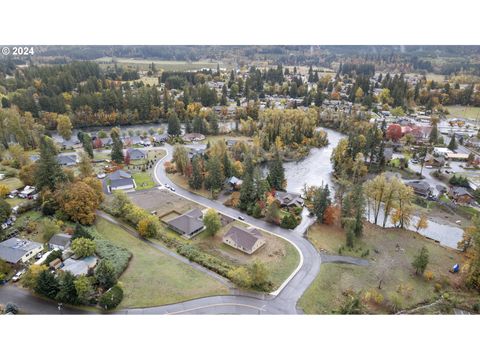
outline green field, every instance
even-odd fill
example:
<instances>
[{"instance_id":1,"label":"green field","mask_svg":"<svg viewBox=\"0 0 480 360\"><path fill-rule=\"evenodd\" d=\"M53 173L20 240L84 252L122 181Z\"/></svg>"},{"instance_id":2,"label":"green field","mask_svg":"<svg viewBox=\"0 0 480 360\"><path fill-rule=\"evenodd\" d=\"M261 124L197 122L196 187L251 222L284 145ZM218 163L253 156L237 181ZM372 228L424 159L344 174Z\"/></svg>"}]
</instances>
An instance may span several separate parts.
<instances>
[{"instance_id":1,"label":"green field","mask_svg":"<svg viewBox=\"0 0 480 360\"><path fill-rule=\"evenodd\" d=\"M322 264L319 275L299 301L299 306L308 314L330 314L338 311L347 298L346 294L358 294L363 304L365 313L387 313L414 307L418 304L431 302L445 292L458 291L457 286L461 279L459 274L450 274L449 269L456 263L463 264L463 256L458 252L441 246L413 232L399 229L385 229L366 223L363 239L355 245L355 250L347 252L348 255L360 257L362 253L368 250L368 255L364 257L369 260L369 266L361 266L342 264ZM343 230L330 226L314 224L307 236L317 248L336 255L339 249L345 242L345 236ZM422 246L428 248L430 260L426 270L434 275L432 280L416 275L411 263ZM377 304L364 299L365 294L369 291L381 293L382 301ZM397 243L399 247L397 252Z\"/></svg>"},{"instance_id":2,"label":"green field","mask_svg":"<svg viewBox=\"0 0 480 360\"><path fill-rule=\"evenodd\" d=\"M467 106L469 107L464 106L460 106L456 105L457 106L446 106L449 112L448 118L459 118L457 117L464 118L480 120L480 107L475 107Z\"/></svg>"},{"instance_id":3,"label":"green field","mask_svg":"<svg viewBox=\"0 0 480 360\"><path fill-rule=\"evenodd\" d=\"M119 227L99 217L95 225L98 232L106 239L117 245L128 249L133 255L127 270L123 273L119 280L124 289L125 295L124 299L120 305L121 308L149 307L184 301L200 297L223 294L227 294L228 290L225 286L208 276L179 261L164 254L138 239Z\"/></svg>"},{"instance_id":4,"label":"green field","mask_svg":"<svg viewBox=\"0 0 480 360\"><path fill-rule=\"evenodd\" d=\"M23 187L23 185L22 181L18 178L14 177L9 177L11 178L5 178L5 179L0 181L0 184L6 185L9 188L9 192L10 191Z\"/></svg>"},{"instance_id":5,"label":"green field","mask_svg":"<svg viewBox=\"0 0 480 360\"><path fill-rule=\"evenodd\" d=\"M114 58L115 62L122 64L127 66L138 67L142 70L148 70L149 67L153 62L159 70L168 71L178 71L199 70L203 68L208 68L217 69L217 62L199 61L194 62L178 61L155 60L147 59L121 58ZM113 66L113 62L111 57L105 57L94 60L97 62L105 66ZM219 67L225 67L221 62Z\"/></svg>"},{"instance_id":6,"label":"green field","mask_svg":"<svg viewBox=\"0 0 480 360\"><path fill-rule=\"evenodd\" d=\"M138 173L133 173L133 177L136 184L136 190L144 190L152 188L156 185L152 178L150 173L148 172L140 172Z\"/></svg>"}]
</instances>

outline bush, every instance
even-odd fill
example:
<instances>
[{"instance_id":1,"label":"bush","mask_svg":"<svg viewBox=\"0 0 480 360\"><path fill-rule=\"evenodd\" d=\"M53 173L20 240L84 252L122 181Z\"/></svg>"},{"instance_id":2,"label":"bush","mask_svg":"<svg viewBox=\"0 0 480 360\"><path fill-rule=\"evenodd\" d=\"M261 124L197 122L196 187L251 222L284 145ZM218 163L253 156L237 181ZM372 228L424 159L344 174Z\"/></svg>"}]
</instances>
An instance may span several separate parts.
<instances>
[{"instance_id":1,"label":"bush","mask_svg":"<svg viewBox=\"0 0 480 360\"><path fill-rule=\"evenodd\" d=\"M12 303L7 303L5 307L5 313L9 313L18 314L19 310L18 306L16 304Z\"/></svg>"},{"instance_id":2,"label":"bush","mask_svg":"<svg viewBox=\"0 0 480 360\"><path fill-rule=\"evenodd\" d=\"M434 275L432 271L427 271L424 273L424 277L427 281L431 281L434 277Z\"/></svg>"},{"instance_id":3,"label":"bush","mask_svg":"<svg viewBox=\"0 0 480 360\"><path fill-rule=\"evenodd\" d=\"M375 289L371 289L367 291L366 291L363 296L363 300L368 303L373 303L379 305L382 303L383 303L384 299L383 295Z\"/></svg>"},{"instance_id":4,"label":"bush","mask_svg":"<svg viewBox=\"0 0 480 360\"><path fill-rule=\"evenodd\" d=\"M54 260L62 257L62 251L60 250L54 250L48 255L44 262L47 266Z\"/></svg>"},{"instance_id":5,"label":"bush","mask_svg":"<svg viewBox=\"0 0 480 360\"><path fill-rule=\"evenodd\" d=\"M94 254L96 249L96 245L94 241L92 239L84 238L80 237L73 240L71 247L72 250L75 254L76 255L80 257L86 257L90 256Z\"/></svg>"},{"instance_id":6,"label":"bush","mask_svg":"<svg viewBox=\"0 0 480 360\"><path fill-rule=\"evenodd\" d=\"M123 291L120 286L116 285L115 285L102 295L99 300L99 304L103 309L108 310L116 308L119 305L123 299Z\"/></svg>"},{"instance_id":7,"label":"bush","mask_svg":"<svg viewBox=\"0 0 480 360\"><path fill-rule=\"evenodd\" d=\"M250 275L248 271L244 266L233 269L228 272L228 276L231 280L232 282L241 287L245 288L249 288L251 285L252 281Z\"/></svg>"}]
</instances>

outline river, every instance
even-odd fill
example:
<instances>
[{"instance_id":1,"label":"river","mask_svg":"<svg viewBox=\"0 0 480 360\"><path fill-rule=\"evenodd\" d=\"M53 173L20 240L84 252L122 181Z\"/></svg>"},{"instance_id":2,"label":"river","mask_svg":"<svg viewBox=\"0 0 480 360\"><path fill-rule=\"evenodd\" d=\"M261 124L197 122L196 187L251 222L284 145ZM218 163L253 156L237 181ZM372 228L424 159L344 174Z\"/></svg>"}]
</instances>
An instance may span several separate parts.
<instances>
[{"instance_id":1,"label":"river","mask_svg":"<svg viewBox=\"0 0 480 360\"><path fill-rule=\"evenodd\" d=\"M312 149L307 157L297 162L288 162L284 164L285 174L287 181L287 191L297 193L301 193L305 184L309 186L319 186L327 183L333 192L335 188L332 178L333 168L330 159L333 150L341 139L347 137L337 131L324 128L319 128L327 133L329 142L328 146L321 148L316 148ZM462 228L442 224L429 220L427 229L418 231L423 235L439 242L443 245L453 248L457 248L457 243L461 240L463 233ZM314 220L313 218L308 216L308 211L304 210L302 214L302 223L294 230L303 233ZM418 222L418 217L414 216L411 222L410 230L415 230L414 225ZM393 227L394 225L389 221L387 221L386 227ZM378 223L383 224L383 216Z\"/></svg>"}]
</instances>

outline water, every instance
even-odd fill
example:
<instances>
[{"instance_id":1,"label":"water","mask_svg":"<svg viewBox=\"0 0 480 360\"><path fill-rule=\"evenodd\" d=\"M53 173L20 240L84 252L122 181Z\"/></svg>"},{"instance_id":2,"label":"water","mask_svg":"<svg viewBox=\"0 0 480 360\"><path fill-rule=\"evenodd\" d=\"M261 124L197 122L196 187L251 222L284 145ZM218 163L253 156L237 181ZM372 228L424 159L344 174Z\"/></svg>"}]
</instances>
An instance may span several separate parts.
<instances>
[{"instance_id":1,"label":"water","mask_svg":"<svg viewBox=\"0 0 480 360\"><path fill-rule=\"evenodd\" d=\"M328 133L329 145L323 148L318 149L316 148L312 149L307 157L297 162L284 163L285 173L287 181L287 191L297 193L301 193L305 184L308 186L319 186L323 184L328 184L333 193L334 187L332 176L333 168L330 159L333 150L341 139L346 137L346 136L334 130L322 128L318 128ZM449 247L456 248L463 235L463 229L456 227L437 223L429 219L427 228L419 231L420 234L440 242L441 244ZM302 223L294 230L303 233L313 220L307 214L305 210L302 214ZM411 222L410 230L415 230L414 226L418 221L418 217L413 216ZM388 219L386 224L387 228L395 226ZM383 217L380 213L378 224L383 224ZM373 219L368 220L373 222Z\"/></svg>"}]
</instances>

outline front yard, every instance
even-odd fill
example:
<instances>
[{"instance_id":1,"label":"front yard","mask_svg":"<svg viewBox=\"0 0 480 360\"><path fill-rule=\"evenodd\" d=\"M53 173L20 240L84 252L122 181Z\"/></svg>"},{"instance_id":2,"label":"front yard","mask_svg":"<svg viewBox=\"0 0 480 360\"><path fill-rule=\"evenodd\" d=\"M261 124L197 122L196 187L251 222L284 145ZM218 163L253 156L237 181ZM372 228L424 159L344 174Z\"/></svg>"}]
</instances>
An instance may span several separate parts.
<instances>
[{"instance_id":1,"label":"front yard","mask_svg":"<svg viewBox=\"0 0 480 360\"><path fill-rule=\"evenodd\" d=\"M338 255L339 249L343 255L362 256L370 261L368 266L359 266L343 264L323 263L318 276L299 301L299 306L308 314L329 314L339 311L340 306L345 303L349 295L356 294L360 297L366 313L387 313L414 307L418 304L431 302L442 294L449 293L460 293L464 291L459 287L461 275L448 272L455 263L463 265L463 255L457 251L443 247L413 232L399 229L385 229L367 223L361 241L357 242L353 250L345 250L345 233L337 227L314 224L308 232L308 238L320 251ZM422 246L428 249L430 261L425 271L434 277L430 281L425 277L416 275L411 263ZM367 298L373 294L380 294L375 302Z\"/></svg>"},{"instance_id":2,"label":"front yard","mask_svg":"<svg viewBox=\"0 0 480 360\"><path fill-rule=\"evenodd\" d=\"M119 280L124 290L125 296L119 308L127 308L150 307L179 302L201 297L224 294L228 294L228 289L222 284L208 276L175 259L164 254L138 239L119 227L103 219L98 218L95 225L97 230L104 238L109 240L116 245L123 247L130 251L133 255L128 267Z\"/></svg>"}]
</instances>

